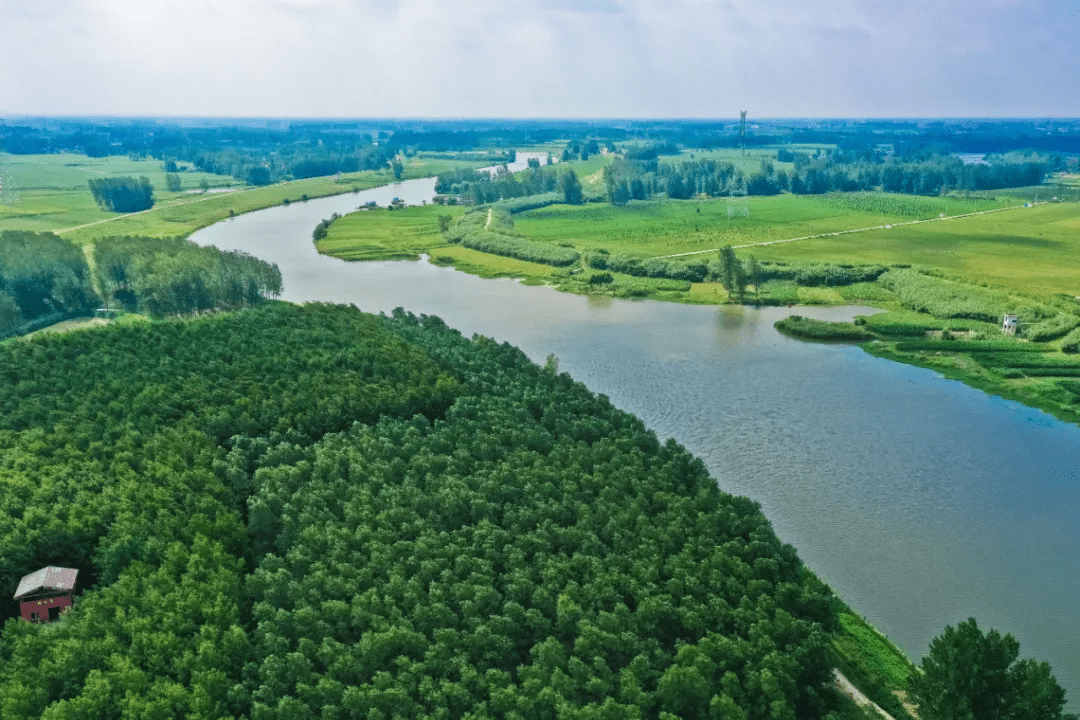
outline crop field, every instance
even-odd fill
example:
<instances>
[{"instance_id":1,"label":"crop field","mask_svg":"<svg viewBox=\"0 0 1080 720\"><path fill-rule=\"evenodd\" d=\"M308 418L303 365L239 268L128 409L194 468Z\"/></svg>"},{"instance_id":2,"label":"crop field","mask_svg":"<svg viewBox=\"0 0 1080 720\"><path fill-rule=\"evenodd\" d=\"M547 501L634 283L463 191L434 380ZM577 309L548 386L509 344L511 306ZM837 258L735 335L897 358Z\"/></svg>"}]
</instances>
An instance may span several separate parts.
<instances>
[{"instance_id":1,"label":"crop field","mask_svg":"<svg viewBox=\"0 0 1080 720\"><path fill-rule=\"evenodd\" d=\"M388 172L365 171L356 173L306 179L260 187L245 186L232 177L193 172L180 173L184 188L197 187L203 178L211 188L234 188L228 192L190 193L171 193L164 191L164 172L159 161L133 161L125 157L92 158L83 155L65 154L16 156L4 154L3 164L18 192L18 201L10 205L0 204L0 230L14 229L58 232L77 242L88 242L97 237L122 234L157 236L187 235L200 228L236 214L280 204L286 199L297 201L305 195L311 198L370 188L393 181ZM126 215L101 210L93 200L87 184L89 178L146 175L155 187L156 206L147 212ZM459 167L474 167L475 163L421 157L410 158L402 174L405 179L425 177Z\"/></svg>"},{"instance_id":2,"label":"crop field","mask_svg":"<svg viewBox=\"0 0 1080 720\"><path fill-rule=\"evenodd\" d=\"M908 263L941 269L976 283L984 283L1034 295L1062 293L1072 296L1080 295L1080 203L1059 203L937 222L925 223L754 248L753 252L761 259L887 264Z\"/></svg>"},{"instance_id":3,"label":"crop field","mask_svg":"<svg viewBox=\"0 0 1080 720\"><path fill-rule=\"evenodd\" d=\"M445 247L447 243L439 229L438 216L447 215L456 220L464 214L465 208L461 206L448 206L429 205L408 207L398 210L379 209L358 211L344 216L330 225L327 236L315 244L319 252L348 260L372 260L399 259Z\"/></svg>"},{"instance_id":4,"label":"crop field","mask_svg":"<svg viewBox=\"0 0 1080 720\"><path fill-rule=\"evenodd\" d=\"M569 241L584 249L601 248L611 251L653 256L708 250L728 245L736 246L868 227L914 219L904 214L903 196L881 195L881 206L894 201L898 204L893 213L860 209L826 196L804 196L788 195L690 200L633 201L622 208L600 203L577 206L556 205L515 215L517 231L536 240ZM935 198L918 198L936 213L954 214L971 211L972 202ZM1008 201L981 200L980 210L1006 206Z\"/></svg>"}]
</instances>

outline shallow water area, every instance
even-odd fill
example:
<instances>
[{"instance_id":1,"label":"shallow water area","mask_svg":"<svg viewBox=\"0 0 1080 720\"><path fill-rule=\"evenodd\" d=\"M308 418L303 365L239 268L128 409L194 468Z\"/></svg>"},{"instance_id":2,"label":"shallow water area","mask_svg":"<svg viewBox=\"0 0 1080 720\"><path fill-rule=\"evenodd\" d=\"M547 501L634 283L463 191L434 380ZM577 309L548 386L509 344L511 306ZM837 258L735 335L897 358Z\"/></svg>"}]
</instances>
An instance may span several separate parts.
<instances>
[{"instance_id":1,"label":"shallow water area","mask_svg":"<svg viewBox=\"0 0 1080 720\"><path fill-rule=\"evenodd\" d=\"M807 344L778 334L772 323L792 312L823 319L849 319L867 308L752 308L699 306L571 295L507 280L485 280L423 261L349 263L317 254L310 235L320 220L373 201L384 206L397 196L414 205L433 197L433 178L263 210L223 221L191 236L198 243L243 250L281 266L287 300L351 303L370 313L398 308L437 315L465 334L480 333L519 346L537 363L554 352L562 370L641 418L662 437L673 437L705 461L723 489L758 500L780 536L850 604L918 661L942 627L975 616L981 627L1011 632L1020 640L1022 656L1049 661L1075 707L1080 704L1080 472L1080 429L1036 410L983 393L925 370L872 357L853 346ZM520 153L515 170L531 155Z\"/></svg>"}]
</instances>

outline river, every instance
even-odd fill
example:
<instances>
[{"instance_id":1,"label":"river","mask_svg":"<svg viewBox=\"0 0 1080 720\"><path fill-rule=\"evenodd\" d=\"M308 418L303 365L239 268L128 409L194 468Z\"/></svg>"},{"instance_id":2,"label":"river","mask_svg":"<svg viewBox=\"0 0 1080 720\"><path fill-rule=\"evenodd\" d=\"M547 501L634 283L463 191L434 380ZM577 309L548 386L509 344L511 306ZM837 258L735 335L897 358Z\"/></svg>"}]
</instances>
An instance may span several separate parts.
<instances>
[{"instance_id":1,"label":"river","mask_svg":"<svg viewBox=\"0 0 1080 720\"><path fill-rule=\"evenodd\" d=\"M859 612L918 661L944 626L975 616L981 627L1011 632L1021 643L1021 656L1049 661L1075 709L1080 699L1080 429L1034 409L988 395L929 371L876 358L850 346L808 344L783 337L771 325L788 310L698 306L571 295L506 280L485 280L423 262L348 263L316 254L310 235L316 224L334 212L347 213L372 200L385 206L396 196L413 205L433 197L434 180L424 179L245 214L203 229L191 237L200 244L243 250L281 266L287 300L351 303L368 312L389 311L398 306L416 313L436 314L465 334L480 333L518 346L537 362L554 352L563 370L643 420L662 437L673 437L704 460L722 488L758 501L781 539L794 545L805 562ZM801 313L824 319L849 319L859 308L805 308ZM520 152L516 170L529 156Z\"/></svg>"}]
</instances>

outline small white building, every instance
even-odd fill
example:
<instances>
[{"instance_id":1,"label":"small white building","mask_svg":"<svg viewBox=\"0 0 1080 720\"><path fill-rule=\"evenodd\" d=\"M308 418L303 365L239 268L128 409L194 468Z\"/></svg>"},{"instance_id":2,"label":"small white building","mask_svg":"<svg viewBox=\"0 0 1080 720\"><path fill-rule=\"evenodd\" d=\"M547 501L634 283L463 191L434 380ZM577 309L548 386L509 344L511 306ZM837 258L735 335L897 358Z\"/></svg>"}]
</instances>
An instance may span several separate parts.
<instances>
[{"instance_id":1,"label":"small white building","mask_svg":"<svg viewBox=\"0 0 1080 720\"><path fill-rule=\"evenodd\" d=\"M1008 335L1014 335L1017 333L1019 324L1018 322L1017 315L1013 314L1005 314L1003 319L1002 330L1003 334Z\"/></svg>"}]
</instances>

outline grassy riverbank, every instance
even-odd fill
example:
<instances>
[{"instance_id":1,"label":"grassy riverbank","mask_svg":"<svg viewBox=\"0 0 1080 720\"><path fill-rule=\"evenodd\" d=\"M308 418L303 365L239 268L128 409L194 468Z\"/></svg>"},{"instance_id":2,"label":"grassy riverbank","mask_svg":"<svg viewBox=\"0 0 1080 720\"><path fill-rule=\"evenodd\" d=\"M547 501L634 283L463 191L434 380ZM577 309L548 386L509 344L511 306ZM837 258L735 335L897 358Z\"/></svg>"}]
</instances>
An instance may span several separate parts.
<instances>
[{"instance_id":1,"label":"grassy riverbank","mask_svg":"<svg viewBox=\"0 0 1080 720\"><path fill-rule=\"evenodd\" d=\"M259 187L244 185L232 177L191 171L181 173L182 192L166 192L161 162L151 160L132 160L120 157L96 158L66 153L46 155L6 156L7 171L17 184L18 198L16 202L0 206L0 230L51 231L81 244L89 243L99 237L116 235L183 236L231 216L289 202L368 189L394 182L390 171L366 171L292 181ZM148 211L129 214L112 213L101 209L95 204L87 185L87 178L126 176L148 176L155 189L156 205ZM423 178L461 167L477 167L482 163L430 157L421 154L406 160L401 179ZM203 193L199 187L204 181L211 191Z\"/></svg>"},{"instance_id":2,"label":"grassy riverbank","mask_svg":"<svg viewBox=\"0 0 1080 720\"><path fill-rule=\"evenodd\" d=\"M780 330L804 339L859 342L876 355L937 370L979 389L1043 409L1066 421L1080 421L1080 399L1069 380L1080 374L1080 361L1070 360L1068 334L1080 321L1075 257L1080 257L1080 203L1060 203L1018 208L1019 197L1002 194L983 199L903 197L876 193L849 196L784 196L738 199L750 214L739 218L734 200L638 202L621 208L597 203L575 206L556 204L511 215L500 210L429 207L358 212L335 222L318 250L347 259L387 259L429 254L434 262L485 277L509 276L579 294L639 297L698 304L746 303L828 305L863 304L889 311L842 328L790 320ZM719 281L716 253L650 260L704 245L751 243L805 234L840 233L867 222L882 223L892 227L739 248L744 268L751 252L764 264L759 288L751 280L742 296L726 291ZM999 338L1003 314L1019 313L1023 335L1010 342L1030 347L1026 334L1037 340L1046 364L1032 367L1014 358L1004 363L950 342L948 337ZM580 259L565 267L497 255L501 236L506 246L578 252ZM439 215L492 236L467 246L449 242L462 232L439 233ZM924 215L947 218L911 223ZM931 343L914 349L912 340Z\"/></svg>"}]
</instances>

